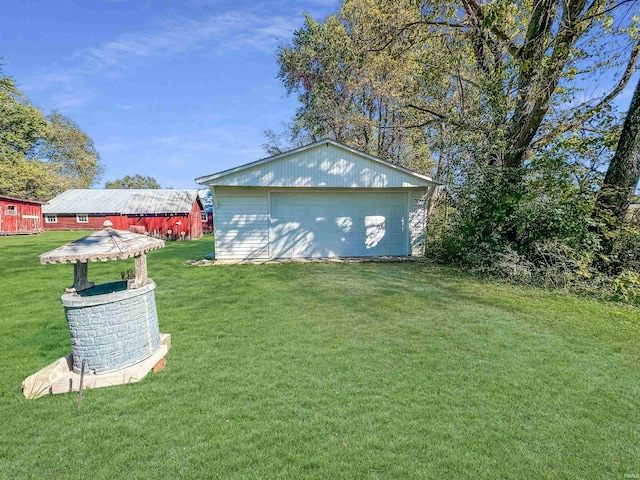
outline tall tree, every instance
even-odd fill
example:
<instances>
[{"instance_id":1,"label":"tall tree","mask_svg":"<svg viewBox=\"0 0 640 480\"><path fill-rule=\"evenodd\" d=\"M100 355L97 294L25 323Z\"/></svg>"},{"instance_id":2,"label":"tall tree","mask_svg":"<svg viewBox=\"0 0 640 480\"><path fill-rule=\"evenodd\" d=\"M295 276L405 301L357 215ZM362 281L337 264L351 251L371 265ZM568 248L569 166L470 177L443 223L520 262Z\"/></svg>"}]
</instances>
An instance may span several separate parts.
<instances>
[{"instance_id":1,"label":"tall tree","mask_svg":"<svg viewBox=\"0 0 640 480\"><path fill-rule=\"evenodd\" d=\"M600 0L539 0L527 6L527 2L493 2L481 3L476 0L462 0L464 16L461 20L471 38L477 71L491 84L496 75L502 76L507 65L510 78L508 84L514 92L502 88L499 94L505 97L503 103L510 106L506 124L504 146L493 154L492 162L509 167L522 167L555 97L559 100L555 108L562 111L553 119L555 124L547 136L538 139L538 145L583 123L605 107L626 85L635 69L640 50L640 41L631 34L631 54L617 84L598 101L575 108L562 109L560 104L566 88L559 88L563 80L573 80L580 69L602 72L604 68L612 66L612 62L596 60L590 63L585 60L589 55L603 55L603 47L597 44L599 34L612 35L610 12L630 1L621 0L617 3Z\"/></svg>"},{"instance_id":2,"label":"tall tree","mask_svg":"<svg viewBox=\"0 0 640 480\"><path fill-rule=\"evenodd\" d=\"M278 59L280 67L279 77L283 80L289 94L296 93L301 104L286 137L293 146L329 137L390 161L425 172L431 168L426 131L403 128L415 117L406 105L415 94L417 86L413 79L426 38L420 39L422 32L416 31L386 49L372 50L370 41L379 25L391 24L398 25L419 20L421 14L406 0L391 4L374 0L361 0L345 3L339 15L331 15L321 24L307 15L304 26L294 33L292 44L280 47ZM279 137L270 131L267 151L277 152Z\"/></svg>"},{"instance_id":3,"label":"tall tree","mask_svg":"<svg viewBox=\"0 0 640 480\"><path fill-rule=\"evenodd\" d=\"M455 159L471 147L474 161L519 169L524 166L531 151L546 145L558 136L575 129L603 110L624 89L636 68L640 50L638 16L625 15L623 8L633 6L632 0L491 0L443 0L401 1L393 4L380 0L345 0L339 14L327 18L322 24L307 17L303 28L295 33L292 44L281 48L279 53L280 75L290 93L297 91L301 104L294 122L294 129L311 137L329 134L348 143L368 144L367 138L383 139L394 138L401 152L410 130L419 130L421 139L434 151L434 140L444 129L458 141L451 146ZM612 71L618 75L610 90L582 102L576 101L578 79L594 80L604 75L610 83ZM360 126L366 123L368 111L378 121L372 135L367 135ZM360 109L365 114L360 117L354 114Z\"/></svg>"},{"instance_id":4,"label":"tall tree","mask_svg":"<svg viewBox=\"0 0 640 480\"><path fill-rule=\"evenodd\" d=\"M630 201L640 180L640 80L637 85L624 123L615 154L610 163L606 173L598 203L601 208L610 212L614 219L619 221L625 218Z\"/></svg>"},{"instance_id":5,"label":"tall tree","mask_svg":"<svg viewBox=\"0 0 640 480\"><path fill-rule=\"evenodd\" d=\"M159 183L151 176L144 176L137 174L133 176L127 175L120 179L110 182L105 182L105 188L110 189L160 189L161 187Z\"/></svg>"},{"instance_id":6,"label":"tall tree","mask_svg":"<svg viewBox=\"0 0 640 480\"><path fill-rule=\"evenodd\" d=\"M64 188L88 188L96 183L97 179L101 177L103 169L100 163L100 157L91 138L85 133L70 119L55 111L46 116L47 126L43 133L34 156L50 165L55 173L64 183Z\"/></svg>"}]
</instances>

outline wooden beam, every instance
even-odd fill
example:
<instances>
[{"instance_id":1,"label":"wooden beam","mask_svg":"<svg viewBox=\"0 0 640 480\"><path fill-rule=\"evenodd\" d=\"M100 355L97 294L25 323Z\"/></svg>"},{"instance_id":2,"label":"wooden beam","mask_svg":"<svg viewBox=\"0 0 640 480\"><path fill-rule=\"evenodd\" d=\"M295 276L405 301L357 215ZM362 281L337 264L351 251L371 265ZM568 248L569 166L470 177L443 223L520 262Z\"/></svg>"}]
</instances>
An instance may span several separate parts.
<instances>
[{"instance_id":1,"label":"wooden beam","mask_svg":"<svg viewBox=\"0 0 640 480\"><path fill-rule=\"evenodd\" d=\"M77 292L85 290L95 285L95 283L88 281L88 262L76 262L74 265L74 282L72 288L66 290L70 291L69 290Z\"/></svg>"}]
</instances>

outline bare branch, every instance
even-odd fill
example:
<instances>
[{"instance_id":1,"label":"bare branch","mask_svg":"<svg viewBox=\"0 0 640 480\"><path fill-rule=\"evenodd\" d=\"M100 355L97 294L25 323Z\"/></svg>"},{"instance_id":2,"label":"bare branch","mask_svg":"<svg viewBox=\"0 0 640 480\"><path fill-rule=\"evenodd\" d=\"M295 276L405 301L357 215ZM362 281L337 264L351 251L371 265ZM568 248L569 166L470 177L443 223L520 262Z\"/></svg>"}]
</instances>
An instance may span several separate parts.
<instances>
[{"instance_id":1,"label":"bare branch","mask_svg":"<svg viewBox=\"0 0 640 480\"><path fill-rule=\"evenodd\" d=\"M447 116L434 111L425 107L422 107L411 104L408 104L407 107L415 109L422 112L427 113L436 117L442 120L447 120L448 118Z\"/></svg>"},{"instance_id":2,"label":"bare branch","mask_svg":"<svg viewBox=\"0 0 640 480\"><path fill-rule=\"evenodd\" d=\"M616 96L622 92L630 80L631 77L637 68L637 61L640 56L640 41L637 41L633 48L628 62L624 72L620 80L614 89L607 95L595 106L588 111L576 117L570 121L562 124L562 126L551 131L533 142L531 146L543 146L547 144L557 136L567 132L576 128L591 118L611 102Z\"/></svg>"},{"instance_id":3,"label":"bare branch","mask_svg":"<svg viewBox=\"0 0 640 480\"><path fill-rule=\"evenodd\" d=\"M618 3L613 5L612 7L608 8L601 12L593 14L589 14L589 9L585 14L579 21L581 22L588 21L597 17L605 15L624 5L630 3L634 3L638 0L623 0Z\"/></svg>"},{"instance_id":4,"label":"bare branch","mask_svg":"<svg viewBox=\"0 0 640 480\"><path fill-rule=\"evenodd\" d=\"M515 57L518 57L520 49L508 35L499 29L496 25L492 24L489 29L501 42L505 44L510 54ZM484 18L480 4L475 0L463 0L464 7L467 14L476 19L478 25L482 25Z\"/></svg>"}]
</instances>

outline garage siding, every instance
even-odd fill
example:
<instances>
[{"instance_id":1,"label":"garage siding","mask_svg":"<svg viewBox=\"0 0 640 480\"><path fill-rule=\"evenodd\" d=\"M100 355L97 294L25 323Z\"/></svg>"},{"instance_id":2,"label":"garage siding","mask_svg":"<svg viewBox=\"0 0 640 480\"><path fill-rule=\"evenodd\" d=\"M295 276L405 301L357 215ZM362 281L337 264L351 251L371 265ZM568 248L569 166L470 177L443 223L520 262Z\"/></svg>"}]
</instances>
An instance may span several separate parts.
<instances>
[{"instance_id":1,"label":"garage siding","mask_svg":"<svg viewBox=\"0 0 640 480\"><path fill-rule=\"evenodd\" d=\"M270 208L270 256L277 258L356 257L390 255L407 255L408 250L407 219L408 192L386 191L364 191L335 192L319 191L303 192L298 189L296 192L272 192Z\"/></svg>"},{"instance_id":2,"label":"garage siding","mask_svg":"<svg viewBox=\"0 0 640 480\"><path fill-rule=\"evenodd\" d=\"M249 188L235 187L215 187L215 194L218 205L215 209L215 218L214 222L216 255L217 259L265 259L270 258L269 242L275 240L269 236L273 235L270 212L270 190L272 199L285 192L293 192L289 189ZM426 189L413 189L409 192L405 191L400 195L407 200L405 204L409 214L408 250L412 256L420 256L424 254L425 202ZM378 193L383 197L395 198L397 203L398 190ZM318 189L313 192L320 195L333 195L329 192ZM285 197L294 198L302 193L298 192ZM369 189L369 194L374 193Z\"/></svg>"},{"instance_id":3,"label":"garage siding","mask_svg":"<svg viewBox=\"0 0 640 480\"><path fill-rule=\"evenodd\" d=\"M239 259L252 258L261 259L268 258L269 227L268 204L268 193L266 189L233 188L216 188L215 193L218 205L215 209L214 227L215 233L216 258L223 259Z\"/></svg>"},{"instance_id":4,"label":"garage siding","mask_svg":"<svg viewBox=\"0 0 640 480\"><path fill-rule=\"evenodd\" d=\"M409 216L410 252L411 256L424 256L426 219L425 214L426 210L427 190L413 190L409 193L410 197L409 204Z\"/></svg>"},{"instance_id":5,"label":"garage siding","mask_svg":"<svg viewBox=\"0 0 640 480\"><path fill-rule=\"evenodd\" d=\"M233 175L216 180L215 186L232 186L241 187L245 186L264 187L299 187L312 188L319 187L342 188L402 188L423 186L424 182L401 170L378 164L363 156L337 146L325 144L292 154L271 162L255 166Z\"/></svg>"}]
</instances>

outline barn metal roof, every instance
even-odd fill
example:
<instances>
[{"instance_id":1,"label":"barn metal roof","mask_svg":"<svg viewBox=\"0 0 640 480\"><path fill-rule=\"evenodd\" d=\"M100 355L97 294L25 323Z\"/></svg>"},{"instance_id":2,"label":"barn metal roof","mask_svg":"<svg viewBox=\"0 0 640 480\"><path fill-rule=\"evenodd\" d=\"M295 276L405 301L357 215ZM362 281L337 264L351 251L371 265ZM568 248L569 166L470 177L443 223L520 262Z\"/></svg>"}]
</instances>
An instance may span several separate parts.
<instances>
[{"instance_id":1,"label":"barn metal roof","mask_svg":"<svg viewBox=\"0 0 640 480\"><path fill-rule=\"evenodd\" d=\"M141 215L148 214L168 214L189 213L195 201L199 201L197 190L151 189L72 189L62 193L48 202L43 208L43 214L135 214Z\"/></svg>"}]
</instances>

